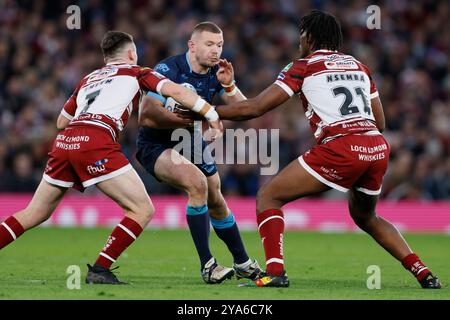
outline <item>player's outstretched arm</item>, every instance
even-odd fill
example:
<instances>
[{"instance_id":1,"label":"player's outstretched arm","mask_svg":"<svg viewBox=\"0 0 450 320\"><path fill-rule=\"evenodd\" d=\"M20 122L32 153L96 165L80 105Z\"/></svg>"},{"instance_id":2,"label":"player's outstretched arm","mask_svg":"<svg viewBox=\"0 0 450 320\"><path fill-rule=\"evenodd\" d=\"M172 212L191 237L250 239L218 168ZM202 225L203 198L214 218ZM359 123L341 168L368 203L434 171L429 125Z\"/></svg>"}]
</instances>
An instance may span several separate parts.
<instances>
[{"instance_id":1,"label":"player's outstretched arm","mask_svg":"<svg viewBox=\"0 0 450 320\"><path fill-rule=\"evenodd\" d=\"M224 93L221 97L225 103L225 104L229 104L235 102L246 100L246 98L242 92L240 91L235 82L234 77L234 71L232 63L227 61L226 59L221 59L219 63L219 69L216 74L218 80L224 89Z\"/></svg>"},{"instance_id":2,"label":"player's outstretched arm","mask_svg":"<svg viewBox=\"0 0 450 320\"><path fill-rule=\"evenodd\" d=\"M379 97L378 97L371 99L371 105L374 117L375 117L376 125L379 131L383 132L385 128L385 119L384 112L383 110L381 101Z\"/></svg>"},{"instance_id":3,"label":"player's outstretched arm","mask_svg":"<svg viewBox=\"0 0 450 320\"><path fill-rule=\"evenodd\" d=\"M184 128L192 124L193 119L188 117L183 117L177 114L173 113L168 110L164 108L164 104L156 98L146 95L140 105L139 110L138 122L140 126L143 126L152 128L165 129Z\"/></svg>"},{"instance_id":4,"label":"player's outstretched arm","mask_svg":"<svg viewBox=\"0 0 450 320\"><path fill-rule=\"evenodd\" d=\"M178 84L171 81L165 81L160 89L160 93L165 96L170 96L184 107L185 107L199 114L205 118L208 122L210 127L215 130L211 138L213 140L219 138L223 133L223 126L215 109L215 108L195 93L189 89L183 86Z\"/></svg>"},{"instance_id":5,"label":"player's outstretched arm","mask_svg":"<svg viewBox=\"0 0 450 320\"><path fill-rule=\"evenodd\" d=\"M282 88L275 84L272 84L257 96L253 98L227 105L220 105L215 108L219 116L223 120L236 120L241 121L256 118L277 107L289 99L290 97Z\"/></svg>"}]
</instances>

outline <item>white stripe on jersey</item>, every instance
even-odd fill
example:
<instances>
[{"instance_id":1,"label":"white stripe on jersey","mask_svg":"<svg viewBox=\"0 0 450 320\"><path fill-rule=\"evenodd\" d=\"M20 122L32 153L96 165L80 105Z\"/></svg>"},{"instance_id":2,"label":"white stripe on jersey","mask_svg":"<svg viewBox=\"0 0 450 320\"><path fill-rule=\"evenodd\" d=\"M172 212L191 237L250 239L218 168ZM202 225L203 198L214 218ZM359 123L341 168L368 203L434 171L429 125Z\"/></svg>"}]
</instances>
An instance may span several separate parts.
<instances>
[{"instance_id":1,"label":"white stripe on jersey","mask_svg":"<svg viewBox=\"0 0 450 320\"><path fill-rule=\"evenodd\" d=\"M61 114L66 118L69 120L72 120L73 118L73 116L72 116L63 109L62 108Z\"/></svg>"},{"instance_id":2,"label":"white stripe on jersey","mask_svg":"<svg viewBox=\"0 0 450 320\"><path fill-rule=\"evenodd\" d=\"M75 122L80 123L84 123L94 125L105 128L109 130L114 140L116 141L117 139L115 131L107 124L101 121L89 120L78 120Z\"/></svg>"},{"instance_id":3,"label":"white stripe on jersey","mask_svg":"<svg viewBox=\"0 0 450 320\"><path fill-rule=\"evenodd\" d=\"M277 80L273 83L279 86L291 97L294 95L294 92L289 86L282 82L278 80Z\"/></svg>"}]
</instances>

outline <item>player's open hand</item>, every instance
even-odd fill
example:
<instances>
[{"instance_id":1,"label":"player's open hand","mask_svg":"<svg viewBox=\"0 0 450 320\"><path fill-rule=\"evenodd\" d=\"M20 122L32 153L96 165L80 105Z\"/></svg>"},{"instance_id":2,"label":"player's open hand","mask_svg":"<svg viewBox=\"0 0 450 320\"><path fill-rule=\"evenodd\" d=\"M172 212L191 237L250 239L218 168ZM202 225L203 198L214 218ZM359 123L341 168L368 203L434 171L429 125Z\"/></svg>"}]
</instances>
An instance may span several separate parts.
<instances>
[{"instance_id":1,"label":"player's open hand","mask_svg":"<svg viewBox=\"0 0 450 320\"><path fill-rule=\"evenodd\" d=\"M219 69L216 74L218 80L221 84L226 86L231 85L234 79L234 70L232 64L225 59L220 59L219 64Z\"/></svg>"},{"instance_id":2,"label":"player's open hand","mask_svg":"<svg viewBox=\"0 0 450 320\"><path fill-rule=\"evenodd\" d=\"M208 122L210 128L204 132L204 139L207 141L214 141L221 138L224 130L223 125L220 119L217 120Z\"/></svg>"}]
</instances>

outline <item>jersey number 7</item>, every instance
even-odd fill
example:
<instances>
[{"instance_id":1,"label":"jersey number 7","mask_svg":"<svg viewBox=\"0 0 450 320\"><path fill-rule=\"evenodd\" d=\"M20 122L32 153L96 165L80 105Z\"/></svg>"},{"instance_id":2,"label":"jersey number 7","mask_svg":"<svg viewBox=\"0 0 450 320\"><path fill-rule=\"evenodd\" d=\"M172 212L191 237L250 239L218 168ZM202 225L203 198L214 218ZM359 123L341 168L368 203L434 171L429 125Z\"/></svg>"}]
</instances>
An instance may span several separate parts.
<instances>
[{"instance_id":1,"label":"jersey number 7","mask_svg":"<svg viewBox=\"0 0 450 320\"><path fill-rule=\"evenodd\" d=\"M86 113L89 108L96 98L100 93L101 89L94 91L86 95L85 99L87 100L87 104L86 105L81 112L82 113Z\"/></svg>"}]
</instances>

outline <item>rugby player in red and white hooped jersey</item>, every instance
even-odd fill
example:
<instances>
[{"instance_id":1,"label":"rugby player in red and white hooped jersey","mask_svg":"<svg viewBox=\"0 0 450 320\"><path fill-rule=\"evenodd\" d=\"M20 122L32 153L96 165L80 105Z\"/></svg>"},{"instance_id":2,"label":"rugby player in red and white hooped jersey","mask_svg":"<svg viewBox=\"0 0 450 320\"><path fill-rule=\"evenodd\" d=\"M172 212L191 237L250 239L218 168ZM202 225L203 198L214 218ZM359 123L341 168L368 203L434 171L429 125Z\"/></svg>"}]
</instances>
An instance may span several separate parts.
<instances>
[{"instance_id":1,"label":"rugby player in red and white hooped jersey","mask_svg":"<svg viewBox=\"0 0 450 320\"><path fill-rule=\"evenodd\" d=\"M41 182L27 208L14 214L0 224L0 249L12 242L25 231L40 224L49 218L68 189L73 187L81 191L90 186L95 185L124 209L125 217L113 231L93 266L88 265L86 282L92 284L122 284L111 271L110 267L124 250L136 239L151 219L155 210L142 182L137 174L121 151L118 136L125 126L131 113L137 108L143 91L154 91L164 96L170 96L192 110L204 116L212 129L213 139L220 137L223 131L222 125L214 108L192 91L173 82L151 69L138 66L136 48L131 35L118 31L109 31L104 35L101 45L106 65L83 78L65 105L57 120L57 126L61 131L56 138Z\"/></svg>"},{"instance_id":2,"label":"rugby player in red and white hooped jersey","mask_svg":"<svg viewBox=\"0 0 450 320\"><path fill-rule=\"evenodd\" d=\"M284 268L283 245L284 219L281 209L286 203L305 196L315 194L332 188L349 193L349 211L355 223L363 230L372 236L381 246L402 263L405 268L411 271L423 288L441 288L440 282L410 248L395 226L375 213L375 209L381 189L382 180L388 165L389 145L381 133L385 125L383 110L375 84L367 67L353 57L337 51L342 43L342 35L339 23L333 15L316 10L302 18L300 25L300 59L286 66L280 73L276 81L256 97L245 101L216 107L220 119L243 120L255 118L279 106L295 94L299 96L313 133L318 144L290 164L259 190L257 196L257 220L266 256L266 275L249 284L261 287L286 287L290 284Z\"/></svg>"}]
</instances>

